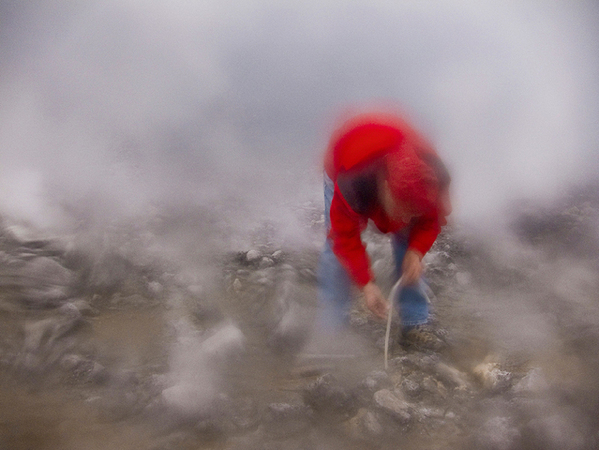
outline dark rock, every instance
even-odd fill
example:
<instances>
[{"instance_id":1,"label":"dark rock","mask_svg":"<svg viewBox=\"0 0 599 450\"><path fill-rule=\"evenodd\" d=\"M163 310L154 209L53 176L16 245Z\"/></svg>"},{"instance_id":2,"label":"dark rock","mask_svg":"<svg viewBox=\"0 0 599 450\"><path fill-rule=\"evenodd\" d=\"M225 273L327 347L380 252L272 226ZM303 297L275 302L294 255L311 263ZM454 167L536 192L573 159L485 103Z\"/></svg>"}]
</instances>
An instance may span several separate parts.
<instances>
[{"instance_id":1,"label":"dark rock","mask_svg":"<svg viewBox=\"0 0 599 450\"><path fill-rule=\"evenodd\" d=\"M434 398L443 399L447 397L448 391L444 384L440 381L431 376L425 376L421 382L421 386L424 392L430 396Z\"/></svg>"},{"instance_id":2,"label":"dark rock","mask_svg":"<svg viewBox=\"0 0 599 450\"><path fill-rule=\"evenodd\" d=\"M392 391L385 389L375 392L373 397L375 405L384 413L390 416L402 425L409 423L412 417L412 407L404 400L402 395L396 391Z\"/></svg>"},{"instance_id":3,"label":"dark rock","mask_svg":"<svg viewBox=\"0 0 599 450\"><path fill-rule=\"evenodd\" d=\"M423 391L422 380L422 376L411 375L411 376L402 380L401 387L403 392L409 397L414 399L419 398Z\"/></svg>"},{"instance_id":4,"label":"dark rock","mask_svg":"<svg viewBox=\"0 0 599 450\"><path fill-rule=\"evenodd\" d=\"M338 414L348 416L352 414L357 408L358 404L355 393L340 385L334 376L329 373L320 377L306 388L303 393L303 397L306 404L313 408L315 412Z\"/></svg>"}]
</instances>

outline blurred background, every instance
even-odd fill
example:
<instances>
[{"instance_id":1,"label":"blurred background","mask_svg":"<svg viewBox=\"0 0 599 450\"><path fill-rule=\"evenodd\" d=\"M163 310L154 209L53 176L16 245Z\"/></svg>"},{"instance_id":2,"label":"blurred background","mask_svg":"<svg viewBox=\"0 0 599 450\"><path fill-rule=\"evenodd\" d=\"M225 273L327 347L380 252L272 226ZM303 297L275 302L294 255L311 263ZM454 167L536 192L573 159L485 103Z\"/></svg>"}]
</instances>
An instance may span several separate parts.
<instances>
[{"instance_id":1,"label":"blurred background","mask_svg":"<svg viewBox=\"0 0 599 450\"><path fill-rule=\"evenodd\" d=\"M258 215L277 215L280 199L318 195L321 151L338 116L356 106L380 101L399 105L434 142L454 174L455 219L483 220L499 212L509 198L552 196L568 183L596 173L598 140L598 9L594 1L554 2L449 1L440 3L410 1L342 2L208 1L2 2L0 13L0 206L3 212L45 227L69 225L68 205L83 201L97 205L99 217L137 214L157 202L198 204L231 194Z\"/></svg>"}]
</instances>

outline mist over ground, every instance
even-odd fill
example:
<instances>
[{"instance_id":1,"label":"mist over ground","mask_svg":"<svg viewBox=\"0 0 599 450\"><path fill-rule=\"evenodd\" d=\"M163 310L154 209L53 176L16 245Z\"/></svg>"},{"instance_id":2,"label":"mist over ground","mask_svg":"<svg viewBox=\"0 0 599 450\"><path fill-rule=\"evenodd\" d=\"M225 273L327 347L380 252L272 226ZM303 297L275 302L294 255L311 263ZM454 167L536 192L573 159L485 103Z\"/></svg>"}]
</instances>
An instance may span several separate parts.
<instances>
[{"instance_id":1,"label":"mist over ground","mask_svg":"<svg viewBox=\"0 0 599 450\"><path fill-rule=\"evenodd\" d=\"M451 170L454 208L448 234L436 246L428 261L432 283L437 280L439 321L457 336L456 366L465 372L481 365L500 374L510 361L516 375L507 395L484 392L475 409L458 395L445 400L457 424L481 431L471 448L591 448L599 441L596 396L599 332L597 297L599 127L599 8L594 2L416 1L307 1L285 4L271 0L225 1L157 1L0 2L0 240L4 269L28 268L35 257L64 278L77 278L84 303L72 303L91 321L99 356L51 345L69 335L74 322L53 322L56 317L30 317L30 303L21 310L2 297L0 315L9 336L27 336L22 348L8 336L0 346L0 367L69 370L103 361L111 374L124 368L138 371L135 404L151 415L154 397L192 416L219 397L223 383L239 383L227 368L229 353L238 357L253 390L268 398L282 368L261 354L263 331L294 332L314 303L314 262L322 242L322 155L330 133L342 116L373 105L400 109L430 138ZM73 419L61 428L73 446L94 441ZM382 268L390 271L388 247L375 240L369 250ZM431 368L417 360L413 371L400 355L402 376L412 381ZM0 274L5 296L13 295L15 274ZM127 384L113 374L107 392L116 397ZM116 403L116 428L135 408ZM64 252L44 243L43 236L62 240ZM23 394L19 399L35 411L38 400ZM86 403L99 403L84 384ZM106 373L91 370L94 384ZM66 401L58 400L61 411L73 407ZM114 443L128 448L116 433ZM317 448L346 448L340 443ZM31 426L24 412L23 430ZM145 440L135 436L130 448Z\"/></svg>"}]
</instances>

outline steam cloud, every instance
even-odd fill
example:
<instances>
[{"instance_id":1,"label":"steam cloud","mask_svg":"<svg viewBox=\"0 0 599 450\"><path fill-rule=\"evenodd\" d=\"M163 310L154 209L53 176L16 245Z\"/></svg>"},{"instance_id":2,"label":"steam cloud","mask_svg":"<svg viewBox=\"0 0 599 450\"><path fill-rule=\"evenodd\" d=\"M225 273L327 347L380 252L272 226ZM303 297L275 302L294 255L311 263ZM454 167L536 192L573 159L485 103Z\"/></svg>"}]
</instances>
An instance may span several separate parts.
<instances>
[{"instance_id":1,"label":"steam cloud","mask_svg":"<svg viewBox=\"0 0 599 450\"><path fill-rule=\"evenodd\" d=\"M258 215L274 214L277 205L289 198L318 198L318 162L333 116L345 106L379 98L398 101L434 141L454 172L457 217L479 219L498 211L505 201L515 196L552 195L579 174L596 170L598 108L596 43L598 10L591 0L573 5L453 1L442 5L417 2L307 2L287 4L265 0L242 2L129 2L3 2L0 11L0 207L6 213L45 226L63 225L69 217L64 205L81 201L96 204L98 217L138 214L155 201L201 204L226 196L241 198Z\"/></svg>"}]
</instances>

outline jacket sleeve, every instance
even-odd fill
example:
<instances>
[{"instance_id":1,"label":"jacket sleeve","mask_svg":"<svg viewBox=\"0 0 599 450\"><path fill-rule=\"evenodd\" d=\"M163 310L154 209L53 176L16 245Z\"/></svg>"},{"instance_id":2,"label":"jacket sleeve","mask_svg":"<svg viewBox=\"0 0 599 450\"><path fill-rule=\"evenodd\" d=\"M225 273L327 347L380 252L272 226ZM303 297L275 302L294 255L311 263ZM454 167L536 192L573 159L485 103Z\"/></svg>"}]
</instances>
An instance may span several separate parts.
<instances>
[{"instance_id":1,"label":"jacket sleeve","mask_svg":"<svg viewBox=\"0 0 599 450\"><path fill-rule=\"evenodd\" d=\"M408 241L408 249L415 249L423 255L429 251L441 230L441 226L439 218L437 214L434 215L426 216L419 218L411 229Z\"/></svg>"},{"instance_id":2,"label":"jacket sleeve","mask_svg":"<svg viewBox=\"0 0 599 450\"><path fill-rule=\"evenodd\" d=\"M329 234L332 244L333 251L341 263L348 271L354 282L359 286L363 286L373 279L370 267L370 261L363 243L361 239L361 233L367 224L367 220L351 209L339 191L336 184L330 210L331 228Z\"/></svg>"}]
</instances>

